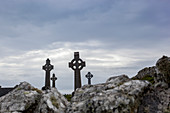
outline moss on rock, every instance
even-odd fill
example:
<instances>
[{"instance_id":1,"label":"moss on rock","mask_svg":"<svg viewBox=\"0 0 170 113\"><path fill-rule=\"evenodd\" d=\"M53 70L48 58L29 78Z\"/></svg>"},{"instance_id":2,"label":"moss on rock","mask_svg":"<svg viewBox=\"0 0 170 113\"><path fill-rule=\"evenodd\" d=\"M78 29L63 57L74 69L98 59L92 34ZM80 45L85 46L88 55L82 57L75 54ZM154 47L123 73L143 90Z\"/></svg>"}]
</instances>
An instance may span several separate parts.
<instances>
[{"instance_id":1,"label":"moss on rock","mask_svg":"<svg viewBox=\"0 0 170 113\"><path fill-rule=\"evenodd\" d=\"M40 93L41 95L42 91L37 88L33 88L32 90L38 92L36 93Z\"/></svg>"},{"instance_id":2,"label":"moss on rock","mask_svg":"<svg viewBox=\"0 0 170 113\"><path fill-rule=\"evenodd\" d=\"M146 76L141 79L142 80L146 80L153 84L154 84L154 77L148 76Z\"/></svg>"},{"instance_id":3,"label":"moss on rock","mask_svg":"<svg viewBox=\"0 0 170 113\"><path fill-rule=\"evenodd\" d=\"M64 97L69 101L71 101L72 95L70 94L65 94Z\"/></svg>"},{"instance_id":4,"label":"moss on rock","mask_svg":"<svg viewBox=\"0 0 170 113\"><path fill-rule=\"evenodd\" d=\"M59 105L56 98L53 96L52 95L50 99L54 107L55 106L58 110L59 106Z\"/></svg>"}]
</instances>

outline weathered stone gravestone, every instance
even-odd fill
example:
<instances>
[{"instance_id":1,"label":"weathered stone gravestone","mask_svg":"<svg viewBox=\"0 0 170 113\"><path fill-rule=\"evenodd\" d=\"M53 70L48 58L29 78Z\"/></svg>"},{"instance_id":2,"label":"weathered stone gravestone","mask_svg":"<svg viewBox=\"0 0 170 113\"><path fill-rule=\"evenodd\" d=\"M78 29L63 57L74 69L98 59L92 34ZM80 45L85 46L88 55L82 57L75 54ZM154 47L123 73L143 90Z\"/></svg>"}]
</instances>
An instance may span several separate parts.
<instances>
[{"instance_id":1,"label":"weathered stone gravestone","mask_svg":"<svg viewBox=\"0 0 170 113\"><path fill-rule=\"evenodd\" d=\"M52 87L55 87L55 81L57 80L57 76L56 78L54 73L52 77L51 76L52 83Z\"/></svg>"},{"instance_id":2,"label":"weathered stone gravestone","mask_svg":"<svg viewBox=\"0 0 170 113\"><path fill-rule=\"evenodd\" d=\"M81 73L80 72L83 68L84 66L85 68L85 63L86 62L82 61L83 60L79 58L79 52L74 52L74 59L70 62L69 63L69 68L72 68L74 71L75 78L74 85L74 90L76 90L76 89L81 87Z\"/></svg>"},{"instance_id":3,"label":"weathered stone gravestone","mask_svg":"<svg viewBox=\"0 0 170 113\"><path fill-rule=\"evenodd\" d=\"M50 60L48 58L46 61L46 64L42 67L43 71L44 69L46 73L45 76L45 86L42 88L43 90L50 89L50 72L54 67L54 66L50 64Z\"/></svg>"},{"instance_id":4,"label":"weathered stone gravestone","mask_svg":"<svg viewBox=\"0 0 170 113\"><path fill-rule=\"evenodd\" d=\"M93 76L89 71L85 76L88 80L88 84L91 85L91 79Z\"/></svg>"}]
</instances>

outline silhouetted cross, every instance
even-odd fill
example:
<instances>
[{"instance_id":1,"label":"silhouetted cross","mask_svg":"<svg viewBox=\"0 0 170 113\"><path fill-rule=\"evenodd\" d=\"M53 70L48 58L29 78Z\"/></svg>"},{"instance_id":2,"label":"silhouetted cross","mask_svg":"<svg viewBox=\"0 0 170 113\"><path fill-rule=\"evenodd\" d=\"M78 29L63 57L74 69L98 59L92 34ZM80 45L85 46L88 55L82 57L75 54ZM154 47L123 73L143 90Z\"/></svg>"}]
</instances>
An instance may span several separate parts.
<instances>
[{"instance_id":1,"label":"silhouetted cross","mask_svg":"<svg viewBox=\"0 0 170 113\"><path fill-rule=\"evenodd\" d=\"M88 80L88 84L91 85L91 79L93 76L89 71L86 76L86 77Z\"/></svg>"},{"instance_id":2,"label":"silhouetted cross","mask_svg":"<svg viewBox=\"0 0 170 113\"><path fill-rule=\"evenodd\" d=\"M46 63L42 68L44 71L45 69L46 74L45 81L45 85L43 89L50 89L50 72L53 68L53 65L50 64L50 60L48 59L47 58Z\"/></svg>"},{"instance_id":3,"label":"silhouetted cross","mask_svg":"<svg viewBox=\"0 0 170 113\"><path fill-rule=\"evenodd\" d=\"M74 86L75 84L74 90L76 90L76 89L81 87L81 75L80 70L84 69L82 68L85 67L85 63L86 62L82 61L83 60L79 58L79 52L74 52L74 59L70 62L69 63L69 68L72 68L74 70L75 74L75 79Z\"/></svg>"},{"instance_id":4,"label":"silhouetted cross","mask_svg":"<svg viewBox=\"0 0 170 113\"><path fill-rule=\"evenodd\" d=\"M55 87L55 81L57 80L57 76L56 78L54 73L52 79L51 77L52 83L52 87Z\"/></svg>"}]
</instances>

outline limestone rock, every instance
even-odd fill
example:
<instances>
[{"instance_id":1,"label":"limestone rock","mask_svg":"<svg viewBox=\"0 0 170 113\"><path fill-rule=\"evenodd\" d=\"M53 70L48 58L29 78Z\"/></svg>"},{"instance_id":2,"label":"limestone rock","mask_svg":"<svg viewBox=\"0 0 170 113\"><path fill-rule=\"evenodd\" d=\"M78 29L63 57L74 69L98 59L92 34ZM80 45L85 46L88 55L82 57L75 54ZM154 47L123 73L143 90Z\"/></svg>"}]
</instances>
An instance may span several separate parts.
<instances>
[{"instance_id":1,"label":"limestone rock","mask_svg":"<svg viewBox=\"0 0 170 113\"><path fill-rule=\"evenodd\" d=\"M159 87L152 89L148 90L148 92L142 96L142 100L140 105L138 109L138 113L170 113L170 88L166 89L158 88Z\"/></svg>"},{"instance_id":2,"label":"limestone rock","mask_svg":"<svg viewBox=\"0 0 170 113\"><path fill-rule=\"evenodd\" d=\"M118 76L110 77L111 78L107 79L106 83L119 84L123 82L129 81L130 80L128 76L126 75L122 75Z\"/></svg>"},{"instance_id":3,"label":"limestone rock","mask_svg":"<svg viewBox=\"0 0 170 113\"><path fill-rule=\"evenodd\" d=\"M158 60L156 64L157 67L159 71L159 75L160 73L161 77L158 76L160 80L161 81L162 81L169 84L169 88L170 86L170 57L164 56Z\"/></svg>"},{"instance_id":4,"label":"limestone rock","mask_svg":"<svg viewBox=\"0 0 170 113\"><path fill-rule=\"evenodd\" d=\"M48 112L53 113L65 113L65 111L67 107L68 103L69 104L67 100L66 100L64 96L59 93L56 88L52 88L51 90L44 91L43 94L44 95L42 95L36 110L35 109L34 113L50 113Z\"/></svg>"},{"instance_id":5,"label":"limestone rock","mask_svg":"<svg viewBox=\"0 0 170 113\"><path fill-rule=\"evenodd\" d=\"M140 98L140 95L144 93L146 87L147 88L149 86L149 82L145 81L135 80L129 81L129 78L125 75L120 75L122 76L113 77L108 79L106 83L94 85L86 85L81 88L77 89L73 98L72 98L70 106L68 108L67 113L129 113L134 112L132 113L137 113L137 109Z\"/></svg>"},{"instance_id":6,"label":"limestone rock","mask_svg":"<svg viewBox=\"0 0 170 113\"><path fill-rule=\"evenodd\" d=\"M66 99L55 89L44 91L38 90L40 89L35 88L28 83L26 82L22 82L21 84L12 91L0 98L0 113L38 113L42 113L43 110L43 113L64 113L66 109L66 107L68 103Z\"/></svg>"},{"instance_id":7,"label":"limestone rock","mask_svg":"<svg viewBox=\"0 0 170 113\"><path fill-rule=\"evenodd\" d=\"M156 63L156 66L148 67L145 68L139 71L137 75L131 79L147 80L151 82L153 84L164 86L165 86L169 85L170 88L170 58L170 57L164 56L163 57L159 59ZM168 85L165 85L166 84Z\"/></svg>"},{"instance_id":8,"label":"limestone rock","mask_svg":"<svg viewBox=\"0 0 170 113\"><path fill-rule=\"evenodd\" d=\"M21 112L27 109L32 105L37 103L37 101L40 96L40 94L36 91L34 87L33 87L29 84L25 82L22 83L16 88L11 92L4 96L0 98L0 112L3 113L17 112Z\"/></svg>"},{"instance_id":9,"label":"limestone rock","mask_svg":"<svg viewBox=\"0 0 170 113\"><path fill-rule=\"evenodd\" d=\"M159 59L156 63L156 66L151 67L142 69L142 70L138 72L138 74L132 79L137 79L146 80L150 81L152 84L149 88L149 90L143 95L138 109L138 113L170 113L170 57L164 56L163 57ZM154 81L154 82L151 81L155 80Z\"/></svg>"},{"instance_id":10,"label":"limestone rock","mask_svg":"<svg viewBox=\"0 0 170 113\"><path fill-rule=\"evenodd\" d=\"M151 67L147 67L139 71L135 77L133 78L140 79L141 79L147 76L154 77L157 72L157 67L155 66Z\"/></svg>"}]
</instances>

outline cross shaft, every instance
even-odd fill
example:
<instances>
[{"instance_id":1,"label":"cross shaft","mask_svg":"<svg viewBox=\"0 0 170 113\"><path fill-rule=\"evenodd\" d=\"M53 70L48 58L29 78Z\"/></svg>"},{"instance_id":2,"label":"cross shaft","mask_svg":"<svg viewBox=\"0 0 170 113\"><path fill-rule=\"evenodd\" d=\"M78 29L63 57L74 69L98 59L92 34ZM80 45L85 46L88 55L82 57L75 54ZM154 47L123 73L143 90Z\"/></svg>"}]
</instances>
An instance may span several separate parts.
<instances>
[{"instance_id":1,"label":"cross shaft","mask_svg":"<svg viewBox=\"0 0 170 113\"><path fill-rule=\"evenodd\" d=\"M69 63L69 68L72 68L74 71L75 78L74 87L75 85L74 90L76 90L76 89L81 87L81 73L80 72L83 68L84 66L85 68L85 63L86 62L82 61L83 60L79 58L79 52L75 52L74 55L74 59L70 62Z\"/></svg>"},{"instance_id":2,"label":"cross shaft","mask_svg":"<svg viewBox=\"0 0 170 113\"><path fill-rule=\"evenodd\" d=\"M86 77L88 80L88 84L91 85L91 79L93 76L89 71L86 75Z\"/></svg>"},{"instance_id":3,"label":"cross shaft","mask_svg":"<svg viewBox=\"0 0 170 113\"><path fill-rule=\"evenodd\" d=\"M48 58L46 61L46 64L42 67L43 71L44 69L46 73L45 76L45 84L44 89L50 89L50 72L54 67L54 66L50 64L50 60Z\"/></svg>"},{"instance_id":4,"label":"cross shaft","mask_svg":"<svg viewBox=\"0 0 170 113\"><path fill-rule=\"evenodd\" d=\"M52 83L52 87L55 87L55 81L57 80L57 76L56 78L54 73L52 79L51 77Z\"/></svg>"}]
</instances>

